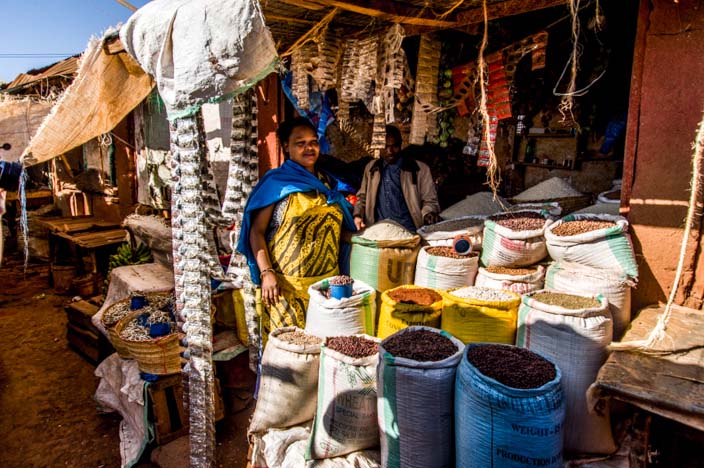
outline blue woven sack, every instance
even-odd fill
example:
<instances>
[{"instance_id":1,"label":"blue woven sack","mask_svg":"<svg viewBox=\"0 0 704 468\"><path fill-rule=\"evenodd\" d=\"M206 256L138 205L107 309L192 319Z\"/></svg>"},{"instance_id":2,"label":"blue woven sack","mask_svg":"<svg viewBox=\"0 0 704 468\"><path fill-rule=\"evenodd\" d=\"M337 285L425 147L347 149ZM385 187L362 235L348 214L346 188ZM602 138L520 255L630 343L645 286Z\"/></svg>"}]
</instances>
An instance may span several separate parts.
<instances>
[{"instance_id":1,"label":"blue woven sack","mask_svg":"<svg viewBox=\"0 0 704 468\"><path fill-rule=\"evenodd\" d=\"M467 360L468 351L483 344L472 344L466 346L456 377L455 390L455 420L456 468L473 468L562 467L563 428L565 409L560 370L556 365L556 377L539 388L523 389L512 388L484 375ZM495 346L511 346L491 344Z\"/></svg>"}]
</instances>

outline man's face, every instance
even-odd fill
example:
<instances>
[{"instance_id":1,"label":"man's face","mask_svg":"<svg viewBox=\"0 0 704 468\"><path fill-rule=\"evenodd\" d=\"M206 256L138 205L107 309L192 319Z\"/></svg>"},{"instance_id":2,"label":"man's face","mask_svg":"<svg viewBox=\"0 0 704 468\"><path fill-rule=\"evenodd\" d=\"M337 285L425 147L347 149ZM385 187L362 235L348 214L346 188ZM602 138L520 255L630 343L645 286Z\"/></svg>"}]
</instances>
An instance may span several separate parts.
<instances>
[{"instance_id":1,"label":"man's face","mask_svg":"<svg viewBox=\"0 0 704 468\"><path fill-rule=\"evenodd\" d=\"M393 164L398 159L401 148L401 142L397 142L395 138L390 135L386 135L386 141L385 150L382 157L388 163Z\"/></svg>"}]
</instances>

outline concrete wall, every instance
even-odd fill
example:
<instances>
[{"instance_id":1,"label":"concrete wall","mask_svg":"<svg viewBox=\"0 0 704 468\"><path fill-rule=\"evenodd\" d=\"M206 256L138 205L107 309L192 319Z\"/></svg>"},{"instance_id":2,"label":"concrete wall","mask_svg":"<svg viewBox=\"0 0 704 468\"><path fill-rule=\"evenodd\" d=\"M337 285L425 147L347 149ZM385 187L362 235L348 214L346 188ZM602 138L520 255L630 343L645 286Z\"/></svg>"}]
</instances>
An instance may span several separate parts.
<instances>
[{"instance_id":1,"label":"concrete wall","mask_svg":"<svg viewBox=\"0 0 704 468\"><path fill-rule=\"evenodd\" d=\"M627 143L632 158L627 154L624 169L624 206L624 212L630 220L640 267L640 283L634 292L633 311L657 301L666 301L672 287L682 240L684 220L687 212L691 173L692 145L704 105L704 10L699 0L681 0L677 3L667 0L642 0L635 51ZM691 248L689 273L695 287L692 293L701 297L701 286L697 287L695 271L699 260L691 261L701 249Z\"/></svg>"}]
</instances>

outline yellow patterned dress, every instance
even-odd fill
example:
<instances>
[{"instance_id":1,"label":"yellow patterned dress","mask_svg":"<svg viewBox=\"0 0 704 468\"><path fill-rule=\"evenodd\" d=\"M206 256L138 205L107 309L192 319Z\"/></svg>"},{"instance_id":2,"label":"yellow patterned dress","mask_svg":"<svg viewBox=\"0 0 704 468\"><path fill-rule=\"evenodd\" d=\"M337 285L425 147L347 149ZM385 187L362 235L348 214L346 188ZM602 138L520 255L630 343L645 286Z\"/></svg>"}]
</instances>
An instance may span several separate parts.
<instances>
[{"instance_id":1,"label":"yellow patterned dress","mask_svg":"<svg viewBox=\"0 0 704 468\"><path fill-rule=\"evenodd\" d=\"M273 306L266 307L261 301L261 288L257 294L257 305L261 320L261 335L265 342L271 330L281 327L290 326L305 327L305 320L309 297L307 292L310 285L323 279L339 273L338 259L341 228L343 216L341 209L335 204L328 205L325 195L313 191L294 193L275 207L273 218L277 218L277 210L281 219L273 219L274 228L267 235L267 244L271 262L277 276L281 295L280 302Z\"/></svg>"}]
</instances>

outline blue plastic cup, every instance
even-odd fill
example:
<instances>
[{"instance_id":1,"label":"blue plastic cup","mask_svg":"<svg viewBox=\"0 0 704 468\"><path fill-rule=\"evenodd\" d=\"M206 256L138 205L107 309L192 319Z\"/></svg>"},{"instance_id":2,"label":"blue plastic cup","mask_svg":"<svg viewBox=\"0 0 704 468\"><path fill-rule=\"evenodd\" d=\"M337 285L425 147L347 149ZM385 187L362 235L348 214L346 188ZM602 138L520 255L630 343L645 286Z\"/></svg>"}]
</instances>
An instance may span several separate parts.
<instances>
[{"instance_id":1,"label":"blue plastic cup","mask_svg":"<svg viewBox=\"0 0 704 468\"><path fill-rule=\"evenodd\" d=\"M170 333L170 328L171 328L169 323L155 323L150 325L149 330L149 335L152 337L157 337L164 336Z\"/></svg>"},{"instance_id":2,"label":"blue plastic cup","mask_svg":"<svg viewBox=\"0 0 704 468\"><path fill-rule=\"evenodd\" d=\"M353 293L353 283L341 285L335 284L330 284L331 297L335 298L339 300L351 297Z\"/></svg>"},{"instance_id":3,"label":"blue plastic cup","mask_svg":"<svg viewBox=\"0 0 704 468\"><path fill-rule=\"evenodd\" d=\"M145 327L149 324L147 324L149 316L149 314L143 313L136 317L137 324L143 327Z\"/></svg>"},{"instance_id":4,"label":"blue plastic cup","mask_svg":"<svg viewBox=\"0 0 704 468\"><path fill-rule=\"evenodd\" d=\"M132 296L130 300L130 306L131 310L138 310L142 308L146 305L147 305L147 300L145 296L137 295L136 296Z\"/></svg>"}]
</instances>

